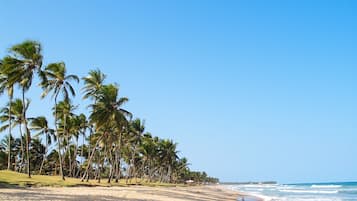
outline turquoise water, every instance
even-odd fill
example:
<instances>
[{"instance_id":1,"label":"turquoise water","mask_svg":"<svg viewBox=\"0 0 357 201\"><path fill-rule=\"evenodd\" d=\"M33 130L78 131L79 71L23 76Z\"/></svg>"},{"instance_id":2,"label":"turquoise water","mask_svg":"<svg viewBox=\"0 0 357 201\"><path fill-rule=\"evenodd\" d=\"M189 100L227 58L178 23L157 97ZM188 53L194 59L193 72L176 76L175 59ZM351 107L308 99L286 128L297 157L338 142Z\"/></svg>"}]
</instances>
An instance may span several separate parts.
<instances>
[{"instance_id":1,"label":"turquoise water","mask_svg":"<svg viewBox=\"0 0 357 201\"><path fill-rule=\"evenodd\" d=\"M238 185L226 185L227 188L256 195L270 201L357 201L357 182L334 182L332 183L316 183L294 184L260 184Z\"/></svg>"}]
</instances>

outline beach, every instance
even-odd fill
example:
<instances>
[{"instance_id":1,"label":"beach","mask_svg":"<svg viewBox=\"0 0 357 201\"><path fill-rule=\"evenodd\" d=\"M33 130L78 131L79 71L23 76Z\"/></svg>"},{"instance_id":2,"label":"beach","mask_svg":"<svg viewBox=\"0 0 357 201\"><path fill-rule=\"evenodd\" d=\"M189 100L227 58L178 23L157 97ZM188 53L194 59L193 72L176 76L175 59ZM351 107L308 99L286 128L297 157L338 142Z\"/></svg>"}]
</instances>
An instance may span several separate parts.
<instances>
[{"instance_id":1,"label":"beach","mask_svg":"<svg viewBox=\"0 0 357 201\"><path fill-rule=\"evenodd\" d=\"M239 192L230 190L218 185L212 186L200 186L178 187L154 187L140 186L118 187L54 187L22 188L6 188L0 189L0 200L10 200L14 201L27 200L74 200L78 201L97 200L104 200L108 201L112 200L131 201L224 201L231 201L241 200L242 196ZM245 197L245 201L253 200L251 198Z\"/></svg>"}]
</instances>

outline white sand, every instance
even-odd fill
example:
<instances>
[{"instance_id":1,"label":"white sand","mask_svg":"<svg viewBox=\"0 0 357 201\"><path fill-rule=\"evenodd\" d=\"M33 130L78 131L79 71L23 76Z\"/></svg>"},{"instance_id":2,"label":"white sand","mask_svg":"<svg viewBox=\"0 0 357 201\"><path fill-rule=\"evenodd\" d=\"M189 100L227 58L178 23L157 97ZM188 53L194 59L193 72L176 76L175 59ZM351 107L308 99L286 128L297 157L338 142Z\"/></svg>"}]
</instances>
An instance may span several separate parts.
<instances>
[{"instance_id":1,"label":"white sand","mask_svg":"<svg viewBox=\"0 0 357 201\"><path fill-rule=\"evenodd\" d=\"M52 187L30 188L6 188L0 189L0 200L14 200L18 201L27 200L66 200L64 201L73 200L79 201L96 200L102 200L107 201L111 200L130 201L230 201L228 200L236 201L239 195L238 192L228 190L219 186L203 186L181 187L156 187L134 186L128 187L64 187L56 188Z\"/></svg>"}]
</instances>

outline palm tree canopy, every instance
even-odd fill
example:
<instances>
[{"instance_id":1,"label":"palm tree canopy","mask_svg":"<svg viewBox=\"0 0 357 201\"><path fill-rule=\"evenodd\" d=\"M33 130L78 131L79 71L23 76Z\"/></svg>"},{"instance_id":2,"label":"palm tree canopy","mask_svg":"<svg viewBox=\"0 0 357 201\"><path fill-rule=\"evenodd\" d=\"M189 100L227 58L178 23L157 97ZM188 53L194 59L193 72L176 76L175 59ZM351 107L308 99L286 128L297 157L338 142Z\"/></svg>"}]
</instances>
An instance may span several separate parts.
<instances>
[{"instance_id":1,"label":"palm tree canopy","mask_svg":"<svg viewBox=\"0 0 357 201\"><path fill-rule=\"evenodd\" d=\"M122 109L122 105L126 103L129 100L126 97L118 98L119 90L118 86L113 84L108 84L110 85L105 85L98 91L97 102L91 105L93 110L90 116L91 121L96 124L97 128L98 129L102 128L110 122L116 122L120 124L127 123L126 117L132 118L132 114L126 110Z\"/></svg>"},{"instance_id":2,"label":"palm tree canopy","mask_svg":"<svg viewBox=\"0 0 357 201\"><path fill-rule=\"evenodd\" d=\"M28 40L22 43L12 46L9 50L11 56L6 56L3 60L4 72L9 76L8 81L10 84L19 83L23 90L28 90L31 86L34 74L35 71L39 72L42 65L42 48L40 43L36 41Z\"/></svg>"},{"instance_id":3,"label":"palm tree canopy","mask_svg":"<svg viewBox=\"0 0 357 201\"><path fill-rule=\"evenodd\" d=\"M103 85L106 75L102 73L99 69L95 69L97 70L91 70L88 74L88 76L82 78L82 81L83 79L85 85L82 89L82 91L84 94L83 99L91 98L95 98L95 97L97 93Z\"/></svg>"},{"instance_id":4,"label":"palm tree canopy","mask_svg":"<svg viewBox=\"0 0 357 201\"><path fill-rule=\"evenodd\" d=\"M49 92L53 91L53 93L52 97L57 97L57 95L61 92L62 92L64 99L67 100L69 99L69 95L76 96L75 91L73 87L70 82L71 81L79 82L79 80L78 76L74 75L67 75L66 67L64 62L60 62L58 63L52 63L47 66L46 66L45 70L41 72L40 76L42 81L41 82L41 86L44 90L42 94L41 93L41 98L46 97Z\"/></svg>"},{"instance_id":5,"label":"palm tree canopy","mask_svg":"<svg viewBox=\"0 0 357 201\"><path fill-rule=\"evenodd\" d=\"M77 106L73 105L70 100L63 100L65 101L60 101L54 108L53 106L53 110L57 109L57 111L53 111L55 114L55 112L57 113L59 117L63 118L65 116L67 117L71 117L75 115L74 112L77 108Z\"/></svg>"},{"instance_id":6,"label":"palm tree canopy","mask_svg":"<svg viewBox=\"0 0 357 201\"><path fill-rule=\"evenodd\" d=\"M10 113L11 120L15 121L14 122L12 126L13 127L14 127L22 123L23 121L23 114L22 116L23 108L23 103L21 99L16 99L10 103L9 101L6 106L0 109L0 122L4 124L4 123L9 121L9 112L10 114L9 107L11 103L11 115ZM0 132L3 131L8 128L9 124L5 124L0 128ZM25 110L27 110L29 106L30 102L30 100L28 99L26 99L25 104Z\"/></svg>"},{"instance_id":7,"label":"palm tree canopy","mask_svg":"<svg viewBox=\"0 0 357 201\"><path fill-rule=\"evenodd\" d=\"M52 137L55 141L56 140L56 136L53 134L55 133L54 129L49 128L47 118L43 116L38 116L40 117L32 118L31 120L31 124L30 122L31 128L31 130L34 130L39 132L35 135L36 137L40 135L47 135L47 143L50 144L52 143Z\"/></svg>"}]
</instances>

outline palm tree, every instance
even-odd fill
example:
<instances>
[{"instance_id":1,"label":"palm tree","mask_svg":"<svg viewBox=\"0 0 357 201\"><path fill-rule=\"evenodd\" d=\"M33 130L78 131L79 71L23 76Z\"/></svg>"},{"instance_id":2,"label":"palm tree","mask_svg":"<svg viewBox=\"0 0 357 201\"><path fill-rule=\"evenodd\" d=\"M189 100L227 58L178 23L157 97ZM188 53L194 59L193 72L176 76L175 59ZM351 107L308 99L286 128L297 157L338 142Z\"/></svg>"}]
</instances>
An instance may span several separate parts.
<instances>
[{"instance_id":1,"label":"palm tree","mask_svg":"<svg viewBox=\"0 0 357 201\"><path fill-rule=\"evenodd\" d=\"M80 153L81 159L80 166L84 165L83 164L84 148L86 135L86 131L88 127L88 123L87 118L83 113L76 117L76 126L79 132L82 136L82 144ZM77 145L76 149L78 149L78 137L77 140ZM74 175L77 175L81 172L79 171Z\"/></svg>"},{"instance_id":2,"label":"palm tree","mask_svg":"<svg viewBox=\"0 0 357 201\"><path fill-rule=\"evenodd\" d=\"M127 178L127 182L129 177L135 176L136 172L136 168L137 169L134 162L135 162L135 157L138 153L138 147L141 142L141 138L145 130L145 122L140 120L141 119L136 119L130 122L130 132L129 141L131 148L132 146L131 155L129 160L129 164Z\"/></svg>"},{"instance_id":3,"label":"palm tree","mask_svg":"<svg viewBox=\"0 0 357 201\"><path fill-rule=\"evenodd\" d=\"M31 160L32 166L31 164L32 170L37 170L41 168L40 165L42 165L43 157L44 159L46 150L45 145L42 144L41 141L38 136L31 139L31 150L30 148L31 154Z\"/></svg>"},{"instance_id":4,"label":"palm tree","mask_svg":"<svg viewBox=\"0 0 357 201\"><path fill-rule=\"evenodd\" d=\"M96 98L98 95L98 93L102 86L103 86L106 75L102 73L99 69L95 70L92 70L90 71L88 76L87 77L83 77L82 80L83 80L85 85L82 89L82 91L84 94L83 99L88 99L88 98L97 100L96 99Z\"/></svg>"},{"instance_id":5,"label":"palm tree","mask_svg":"<svg viewBox=\"0 0 357 201\"><path fill-rule=\"evenodd\" d=\"M10 139L10 143L9 145L8 136L4 136L6 137L0 142L0 153L3 150L9 150L10 144L11 146L11 150L10 148L11 154L11 160L10 158L11 163L16 163L16 159L17 157L20 153L20 148L19 150L20 145L19 140L21 139L16 139L12 137ZM0 158L0 168L3 169L2 166L5 166L5 160L3 161L2 162Z\"/></svg>"},{"instance_id":6,"label":"palm tree","mask_svg":"<svg viewBox=\"0 0 357 201\"><path fill-rule=\"evenodd\" d=\"M96 104L98 96L98 94L104 83L106 77L107 76L98 69L94 70L90 70L88 74L88 76L82 78L82 81L83 79L85 85L82 89L82 93L84 93L83 98L84 99L94 99L94 104ZM92 155L91 154L91 144L93 128L93 125L89 126L90 129L89 138L88 156ZM87 182L89 178L89 174L87 174ZM88 163L88 167L92 164Z\"/></svg>"},{"instance_id":7,"label":"palm tree","mask_svg":"<svg viewBox=\"0 0 357 201\"><path fill-rule=\"evenodd\" d=\"M41 116L31 119L31 129L39 132L36 135L36 136L41 135L45 136L45 151L43 155L43 160L42 160L39 172L39 174L41 174L45 160L47 160L48 146L48 145L52 144L52 140L56 140L56 136L54 134L54 129L49 128L47 119L43 116Z\"/></svg>"},{"instance_id":8,"label":"palm tree","mask_svg":"<svg viewBox=\"0 0 357 201\"><path fill-rule=\"evenodd\" d=\"M93 156L93 151L94 153L96 147L101 140L108 135L110 130L114 130L113 125L120 130L119 135L124 125L128 123L126 117L132 117L131 113L121 108L123 104L124 104L129 100L126 97L118 98L119 90L118 86L112 84L108 84L110 85L105 85L101 87L96 96L96 100L97 100L95 104L90 105L92 108L92 112L90 116L90 121L96 125L96 132L101 131L102 135L98 139L96 145L93 150L89 159L89 162L86 169L86 173L82 176L82 182L88 172L89 166ZM113 132L110 134L115 134L118 132Z\"/></svg>"},{"instance_id":9,"label":"palm tree","mask_svg":"<svg viewBox=\"0 0 357 201\"><path fill-rule=\"evenodd\" d=\"M142 139L142 143L140 149L140 153L143 155L142 171L144 175L146 172L149 178L149 182L151 182L153 178L156 169L155 165L155 161L157 161L159 157L159 153L158 147L159 139L160 138L154 137L149 133L145 133Z\"/></svg>"},{"instance_id":10,"label":"palm tree","mask_svg":"<svg viewBox=\"0 0 357 201\"><path fill-rule=\"evenodd\" d=\"M8 80L9 84L13 84L18 83L22 90L22 101L25 102L25 93L30 89L35 72L40 72L41 67L43 58L41 53L42 49L41 44L35 41L27 40L19 44L13 46L9 49L11 56L4 57L3 64L4 73L9 74ZM31 139L30 131L28 128L28 123L26 117L26 111L24 106L23 115L23 122L26 132L26 146L27 164L28 176L31 177L30 160L30 155L29 151Z\"/></svg>"},{"instance_id":11,"label":"palm tree","mask_svg":"<svg viewBox=\"0 0 357 201\"><path fill-rule=\"evenodd\" d=\"M61 62L59 63L55 63L49 64L41 74L42 81L41 85L44 90L40 97L46 97L49 92L53 91L53 96L55 103L55 121L56 129L55 129L57 137L59 137L58 130L57 122L58 118L57 113L57 100L59 93L63 93L64 100L69 100L69 94L75 97L75 91L70 82L70 81L74 81L79 82L79 78L75 75L66 75L67 73L65 63ZM62 162L61 155L61 143L58 138L58 153L60 165L60 173L63 180L65 180L63 172Z\"/></svg>"},{"instance_id":12,"label":"palm tree","mask_svg":"<svg viewBox=\"0 0 357 201\"><path fill-rule=\"evenodd\" d=\"M64 152L64 156L68 156L69 162L69 172L70 174L72 169L71 167L72 163L71 152L70 147L71 143L70 141L72 136L69 135L74 134L76 133L70 133L75 129L74 125L74 121L73 119L77 117L74 113L74 111L77 107L73 105L69 99L66 100L62 101L61 101L53 108L57 110L53 112L57 114L58 126L58 132L57 134L59 138L59 140L63 139L63 143L59 142L66 147ZM65 158L62 158L62 161L65 161Z\"/></svg>"},{"instance_id":13,"label":"palm tree","mask_svg":"<svg viewBox=\"0 0 357 201\"><path fill-rule=\"evenodd\" d=\"M6 89L9 98L9 102L12 102L13 97L13 93L14 83L10 82L9 79L9 73L6 73L3 64L3 63L0 59L0 94L2 94ZM11 139L12 135L11 133L12 129L11 122L11 116L10 118L11 113L9 113L9 118L8 116L9 123L8 150L8 164L7 169L10 170L11 168ZM9 104L9 111L11 111L11 104Z\"/></svg>"},{"instance_id":14,"label":"palm tree","mask_svg":"<svg viewBox=\"0 0 357 201\"><path fill-rule=\"evenodd\" d=\"M0 122L4 124L4 123L6 124L1 127L0 128L0 132L4 131L4 130L9 128L10 126L13 127L18 126L19 128L20 137L21 143L21 158L20 167L19 169L21 173L21 171L25 156L24 152L23 143L23 135L22 126L24 121L23 116L23 111L28 109L30 102L27 98L24 105L21 99L16 99L12 102L8 102L6 106L0 109ZM9 123L13 121L13 125ZM11 107L11 112L10 110ZM8 122L7 124L5 123Z\"/></svg>"},{"instance_id":15,"label":"palm tree","mask_svg":"<svg viewBox=\"0 0 357 201\"><path fill-rule=\"evenodd\" d=\"M171 176L173 168L173 166L175 162L178 157L177 155L178 151L176 150L177 144L175 143L171 140L160 140L159 144L159 148L160 160L162 165L160 170L161 172L160 180L163 181L170 182L171 180Z\"/></svg>"}]
</instances>

